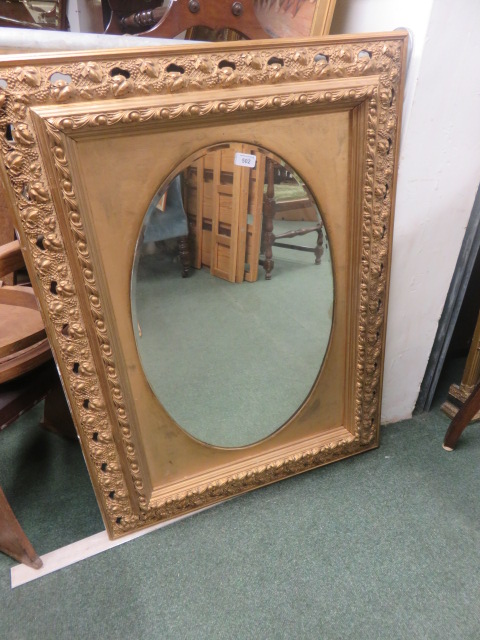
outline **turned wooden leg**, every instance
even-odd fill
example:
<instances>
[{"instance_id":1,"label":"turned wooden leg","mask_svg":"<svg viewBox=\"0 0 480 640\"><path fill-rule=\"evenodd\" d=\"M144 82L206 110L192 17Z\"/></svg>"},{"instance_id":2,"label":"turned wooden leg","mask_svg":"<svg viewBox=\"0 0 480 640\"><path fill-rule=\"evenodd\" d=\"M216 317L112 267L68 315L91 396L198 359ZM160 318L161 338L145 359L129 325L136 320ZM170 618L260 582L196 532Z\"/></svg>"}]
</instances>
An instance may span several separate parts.
<instances>
[{"instance_id":1,"label":"turned wooden leg","mask_svg":"<svg viewBox=\"0 0 480 640\"><path fill-rule=\"evenodd\" d=\"M263 267L265 271L265 279L270 280L272 271L274 267L272 248L275 241L275 237L273 233L273 221L275 214L274 181L274 163L269 157L266 160L267 186L267 190L264 197L263 216L262 243L265 258L263 262Z\"/></svg>"},{"instance_id":2,"label":"turned wooden leg","mask_svg":"<svg viewBox=\"0 0 480 640\"><path fill-rule=\"evenodd\" d=\"M188 236L183 236L179 238L178 243L180 256L180 260L182 265L182 277L188 277L191 264L190 251L189 247Z\"/></svg>"},{"instance_id":3,"label":"turned wooden leg","mask_svg":"<svg viewBox=\"0 0 480 640\"><path fill-rule=\"evenodd\" d=\"M274 267L273 253L272 249L275 238L272 232L273 227L272 220L269 218L265 220L264 229L264 253L265 257L263 262L263 266L265 273L265 279L270 280L272 276L272 271Z\"/></svg>"},{"instance_id":4,"label":"turned wooden leg","mask_svg":"<svg viewBox=\"0 0 480 640\"><path fill-rule=\"evenodd\" d=\"M0 489L0 551L20 562L35 569L40 569L43 565L42 561L35 551L16 518L1 488Z\"/></svg>"},{"instance_id":5,"label":"turned wooden leg","mask_svg":"<svg viewBox=\"0 0 480 640\"><path fill-rule=\"evenodd\" d=\"M452 421L449 426L444 439L443 448L451 452L455 447L458 440L463 431L468 425L477 412L480 410L480 383L478 383L465 403L461 407Z\"/></svg>"},{"instance_id":6,"label":"turned wooden leg","mask_svg":"<svg viewBox=\"0 0 480 640\"><path fill-rule=\"evenodd\" d=\"M324 250L323 245L324 240L323 235L323 230L321 226L317 229L317 243L314 250L315 258L315 264L318 264L317 265L321 263L321 258L323 254Z\"/></svg>"}]
</instances>

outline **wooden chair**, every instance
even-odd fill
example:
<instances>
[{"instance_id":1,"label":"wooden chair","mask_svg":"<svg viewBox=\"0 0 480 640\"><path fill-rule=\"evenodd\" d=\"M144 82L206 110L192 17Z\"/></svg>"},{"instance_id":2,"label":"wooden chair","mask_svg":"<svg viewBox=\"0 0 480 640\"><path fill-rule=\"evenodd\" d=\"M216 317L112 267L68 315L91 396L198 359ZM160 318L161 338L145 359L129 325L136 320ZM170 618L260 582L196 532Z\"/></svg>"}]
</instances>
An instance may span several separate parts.
<instances>
[{"instance_id":1,"label":"wooden chair","mask_svg":"<svg viewBox=\"0 0 480 640\"><path fill-rule=\"evenodd\" d=\"M26 411L45 398L49 399L45 407L45 427L70 438L74 433L73 425L59 381L42 320L33 291L30 286L4 285L0 282L0 432ZM18 522L1 488L0 489L0 551L33 568L40 568L42 563ZM23 259L18 241L14 241L0 247L0 280L6 275L24 267Z\"/></svg>"},{"instance_id":2,"label":"wooden chair","mask_svg":"<svg viewBox=\"0 0 480 640\"><path fill-rule=\"evenodd\" d=\"M320 265L323 252L323 221L313 226L300 228L279 234L274 234L274 221L277 205L274 193L274 171L275 161L271 158L267 158L266 171L266 176L267 188L264 197L263 215L262 238L261 250L265 256L261 263L265 272L265 279L270 280L272 276L272 271L274 267L273 252L273 246L314 253L315 257L315 264ZM313 232L317 233L317 241L315 247L282 242L281 240L303 236Z\"/></svg>"},{"instance_id":3,"label":"wooden chair","mask_svg":"<svg viewBox=\"0 0 480 640\"><path fill-rule=\"evenodd\" d=\"M199 27L205 27L213 31L230 30L241 34L248 39L264 39L272 37L262 27L256 15L253 4L253 0L220 0L216 2L212 0L178 0L170 3L159 0L157 6L153 8L145 4L146 0L136 3L131 0L107 0L111 11L111 17L105 33L112 34L134 33L143 28L149 30L138 34L143 36L154 37L172 38L187 30Z\"/></svg>"},{"instance_id":4,"label":"wooden chair","mask_svg":"<svg viewBox=\"0 0 480 640\"><path fill-rule=\"evenodd\" d=\"M43 323L32 288L28 286L10 285L0 286L0 384L18 377L34 369L51 358L51 353ZM18 241L14 241L0 247L0 278L24 267L23 259Z\"/></svg>"},{"instance_id":5,"label":"wooden chair","mask_svg":"<svg viewBox=\"0 0 480 640\"><path fill-rule=\"evenodd\" d=\"M443 444L443 448L448 451L453 451L461 434L476 414L480 409L480 381L475 387L465 403L460 408L451 422L446 433Z\"/></svg>"}]
</instances>

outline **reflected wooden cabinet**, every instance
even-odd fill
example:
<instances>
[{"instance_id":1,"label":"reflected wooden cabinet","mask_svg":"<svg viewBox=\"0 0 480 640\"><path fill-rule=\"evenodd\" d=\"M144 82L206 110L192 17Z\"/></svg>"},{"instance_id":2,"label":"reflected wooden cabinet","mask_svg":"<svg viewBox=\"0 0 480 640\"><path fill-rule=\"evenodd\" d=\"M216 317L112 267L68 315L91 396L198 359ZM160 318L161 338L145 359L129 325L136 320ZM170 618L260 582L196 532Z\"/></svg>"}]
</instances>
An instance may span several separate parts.
<instances>
[{"instance_id":1,"label":"reflected wooden cabinet","mask_svg":"<svg viewBox=\"0 0 480 640\"><path fill-rule=\"evenodd\" d=\"M195 268L209 267L212 274L232 282L255 281L258 276L258 267L262 221L265 167L265 155L256 153L256 149L244 144L222 145L202 156L185 171L185 193L186 209L195 252L193 262ZM236 152L254 156L257 162L252 170L234 163Z\"/></svg>"},{"instance_id":2,"label":"reflected wooden cabinet","mask_svg":"<svg viewBox=\"0 0 480 640\"><path fill-rule=\"evenodd\" d=\"M315 253L314 263L319 265L323 250L323 223L319 218L318 209L304 185L285 164L274 158L272 154L253 145L237 143L218 146L209 150L184 171L184 201L189 223L190 243L194 250L193 264L196 268L209 267L211 274L232 282L255 282L259 276L259 263L264 266L266 279L270 279L274 264L273 255L273 246ZM312 246L295 243L288 244L282 241L317 232L316 244ZM306 226L275 231L275 221L296 221ZM283 199L275 196L275 186L282 187Z\"/></svg>"}]
</instances>

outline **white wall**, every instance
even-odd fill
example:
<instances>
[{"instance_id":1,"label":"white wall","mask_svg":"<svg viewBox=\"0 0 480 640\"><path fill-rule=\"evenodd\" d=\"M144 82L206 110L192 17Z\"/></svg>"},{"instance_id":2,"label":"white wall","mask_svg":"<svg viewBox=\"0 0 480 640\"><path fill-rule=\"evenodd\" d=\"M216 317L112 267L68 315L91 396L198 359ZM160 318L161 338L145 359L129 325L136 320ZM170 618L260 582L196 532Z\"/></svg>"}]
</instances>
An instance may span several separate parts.
<instances>
[{"instance_id":1,"label":"white wall","mask_svg":"<svg viewBox=\"0 0 480 640\"><path fill-rule=\"evenodd\" d=\"M416 83L432 7L434 0L337 0L331 28L331 34L348 33L363 33L394 30L398 28L407 28L411 35L411 51L406 85L403 117L405 126L409 117Z\"/></svg>"},{"instance_id":2,"label":"white wall","mask_svg":"<svg viewBox=\"0 0 480 640\"><path fill-rule=\"evenodd\" d=\"M387 30L402 26L413 31L414 48L408 75L398 178L384 384L382 418L384 422L399 420L410 416L414 408L462 241L480 179L480 40L475 32L480 24L480 2L469 0L453 3L449 0L403 0L338 0L332 33Z\"/></svg>"}]
</instances>

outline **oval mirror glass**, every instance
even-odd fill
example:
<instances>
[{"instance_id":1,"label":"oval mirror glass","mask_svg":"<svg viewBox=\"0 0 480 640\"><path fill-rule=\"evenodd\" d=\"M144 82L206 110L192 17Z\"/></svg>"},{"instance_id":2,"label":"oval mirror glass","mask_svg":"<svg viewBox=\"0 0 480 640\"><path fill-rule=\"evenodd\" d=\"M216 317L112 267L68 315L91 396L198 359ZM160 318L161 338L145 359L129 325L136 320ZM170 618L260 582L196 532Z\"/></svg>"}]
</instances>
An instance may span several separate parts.
<instances>
[{"instance_id":1,"label":"oval mirror glass","mask_svg":"<svg viewBox=\"0 0 480 640\"><path fill-rule=\"evenodd\" d=\"M243 447L257 442L278 430L304 403L320 371L331 333L334 291L331 259L322 216L308 189L292 167L269 151L244 143L230 143L208 148L183 164L169 183L161 186L150 203L137 244L132 280L132 314L138 352L146 377L157 398L180 427L196 439L218 447Z\"/></svg>"}]
</instances>

